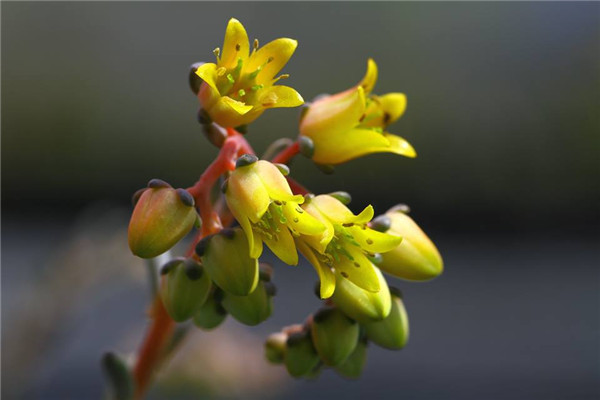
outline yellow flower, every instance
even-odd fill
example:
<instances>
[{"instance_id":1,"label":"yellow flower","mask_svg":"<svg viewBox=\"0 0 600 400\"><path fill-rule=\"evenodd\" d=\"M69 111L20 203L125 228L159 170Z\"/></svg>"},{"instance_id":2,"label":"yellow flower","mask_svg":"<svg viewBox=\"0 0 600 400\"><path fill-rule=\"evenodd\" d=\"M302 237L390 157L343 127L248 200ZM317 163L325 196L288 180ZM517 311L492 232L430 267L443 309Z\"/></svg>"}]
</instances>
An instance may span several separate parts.
<instances>
[{"instance_id":1,"label":"yellow flower","mask_svg":"<svg viewBox=\"0 0 600 400\"><path fill-rule=\"evenodd\" d=\"M257 258L261 255L264 241L277 257L288 264L295 265L299 262L293 236L306 235L320 235L325 229L324 225L315 218L304 211L299 205L305 201L303 196L293 194L286 179L274 164L263 160L257 161L256 157L247 155L241 157L227 182L226 191L226 200L229 208L245 232L248 239L251 258Z\"/></svg>"},{"instance_id":2,"label":"yellow flower","mask_svg":"<svg viewBox=\"0 0 600 400\"><path fill-rule=\"evenodd\" d=\"M216 48L217 63L205 63L196 70L196 74L204 81L198 93L198 97L202 106L214 122L224 127L234 127L247 124L255 120L268 108L283 107L295 107L303 104L304 100L293 88L281 85L273 86L279 79L288 77L288 75L275 76L289 60L298 45L296 40L285 38L279 38L258 49L258 40L254 41L253 49L251 53L248 37L245 29L239 21L232 17L227 26L222 51Z\"/></svg>"},{"instance_id":3,"label":"yellow flower","mask_svg":"<svg viewBox=\"0 0 600 400\"><path fill-rule=\"evenodd\" d=\"M396 121L403 113L406 107L406 96L401 93L390 93L382 96L378 96L370 94L376 82L378 73L376 64L373 60L369 59L366 73L362 81L357 85L343 92L322 98L312 103L302 118L300 125L300 134L310 138L314 144L314 152L313 159L316 163L333 165L342 163L364 155L380 152L389 152L415 158L416 153L412 146L404 139L385 131L388 125Z\"/></svg>"},{"instance_id":4,"label":"yellow flower","mask_svg":"<svg viewBox=\"0 0 600 400\"><path fill-rule=\"evenodd\" d=\"M325 229L321 235L301 236L296 242L299 250L315 268L320 278L320 294L322 298L329 298L334 292L336 279L335 274L339 274L361 288L371 292L377 292L381 289L380 280L373 264L370 259L377 253L382 253L394 249L402 241L401 237L375 231L367 227L367 223L372 219L374 212L372 206L368 206L360 214L355 215L342 203L334 197L327 195L320 195L306 201L303 208L323 224Z\"/></svg>"}]
</instances>

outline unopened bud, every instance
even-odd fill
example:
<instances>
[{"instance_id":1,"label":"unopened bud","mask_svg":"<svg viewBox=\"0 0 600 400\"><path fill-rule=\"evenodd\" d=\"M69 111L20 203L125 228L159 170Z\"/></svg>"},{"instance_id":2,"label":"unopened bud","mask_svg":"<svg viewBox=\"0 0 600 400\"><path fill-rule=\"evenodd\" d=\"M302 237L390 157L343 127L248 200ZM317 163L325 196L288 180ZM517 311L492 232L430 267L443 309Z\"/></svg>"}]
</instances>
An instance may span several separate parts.
<instances>
[{"instance_id":1,"label":"unopened bud","mask_svg":"<svg viewBox=\"0 0 600 400\"><path fill-rule=\"evenodd\" d=\"M197 218L196 210L190 203L189 198L182 199L181 190L177 191L169 186L164 186L164 182L157 180L153 180L145 191L140 195L133 212L130 222L128 232L129 246L134 255L144 258L150 258L158 256L171 248L192 229Z\"/></svg>"},{"instance_id":2,"label":"unopened bud","mask_svg":"<svg viewBox=\"0 0 600 400\"><path fill-rule=\"evenodd\" d=\"M347 378L354 379L358 379L362 373L367 357L367 340L359 340L359 341L354 351L348 358L348 359L341 364L335 367L336 371L341 375Z\"/></svg>"},{"instance_id":3,"label":"unopened bud","mask_svg":"<svg viewBox=\"0 0 600 400\"><path fill-rule=\"evenodd\" d=\"M248 241L242 229L240 227L228 230L224 233L214 235L200 242L196 249L197 253L201 256L204 267L214 282L222 289L227 292L237 296L245 296L249 294L256 288L259 278L259 267L258 260L249 257L249 252Z\"/></svg>"},{"instance_id":4,"label":"unopened bud","mask_svg":"<svg viewBox=\"0 0 600 400\"><path fill-rule=\"evenodd\" d=\"M342 313L339 309L331 307L325 307L320 310L314 315L311 327L311 336L317 352L324 363L331 366L339 365L347 359L354 350L357 344L359 335L359 325Z\"/></svg>"},{"instance_id":5,"label":"unopened bud","mask_svg":"<svg viewBox=\"0 0 600 400\"><path fill-rule=\"evenodd\" d=\"M274 364L280 364L284 362L284 358L286 347L287 335L281 332L270 334L265 343L265 356L268 361Z\"/></svg>"},{"instance_id":6,"label":"unopened bud","mask_svg":"<svg viewBox=\"0 0 600 400\"><path fill-rule=\"evenodd\" d=\"M163 303L167 311L172 319L177 322L182 322L192 317L206 301L210 292L211 286L211 281L207 274L203 274L202 266L192 259L188 259L174 264L172 263L167 264L166 273L162 279L160 292Z\"/></svg>"},{"instance_id":7,"label":"unopened bud","mask_svg":"<svg viewBox=\"0 0 600 400\"><path fill-rule=\"evenodd\" d=\"M284 359L286 368L291 376L300 377L311 373L320 361L319 356L316 352L309 333L304 331L290 334L287 340L285 356Z\"/></svg>"},{"instance_id":8,"label":"unopened bud","mask_svg":"<svg viewBox=\"0 0 600 400\"><path fill-rule=\"evenodd\" d=\"M207 300L196 312L193 317L193 321L196 326L204 330L210 330L220 325L225 319L227 315L227 312L222 305L217 299L216 293L221 291L217 290L213 294L209 296Z\"/></svg>"},{"instance_id":9,"label":"unopened bud","mask_svg":"<svg viewBox=\"0 0 600 400\"><path fill-rule=\"evenodd\" d=\"M380 292L371 292L363 289L357 286L349 280L344 278L340 275L336 273L336 284L334 293L332 297L333 302L348 316L357 321L362 322L368 322L376 320L381 320L389 315L391 308L391 298L389 289L385 278L378 267L373 267L379 281Z\"/></svg>"},{"instance_id":10,"label":"unopened bud","mask_svg":"<svg viewBox=\"0 0 600 400\"><path fill-rule=\"evenodd\" d=\"M260 281L253 292L246 296L237 296L226 292L222 302L224 308L237 320L244 324L252 326L257 325L265 320L271 315L273 307L272 297L265 286L271 284Z\"/></svg>"},{"instance_id":11,"label":"unopened bud","mask_svg":"<svg viewBox=\"0 0 600 400\"><path fill-rule=\"evenodd\" d=\"M129 368L122 358L111 352L109 352L104 354L101 361L104 372L108 381L111 393L111 399L120 400L129 400L133 398L134 394L134 384L133 377Z\"/></svg>"},{"instance_id":12,"label":"unopened bud","mask_svg":"<svg viewBox=\"0 0 600 400\"><path fill-rule=\"evenodd\" d=\"M388 349L397 350L403 348L407 343L409 336L409 325L407 313L401 298L394 295L392 297L392 305L390 313L384 320L363 324L368 339L380 346Z\"/></svg>"},{"instance_id":13,"label":"unopened bud","mask_svg":"<svg viewBox=\"0 0 600 400\"><path fill-rule=\"evenodd\" d=\"M421 281L433 279L442 273L443 269L443 262L439 252L433 243L415 222L407 215L403 212L395 211L391 211L385 215L390 218L391 224L388 233L403 237L402 242L394 249L388 252L382 254L382 261L378 266L384 271L392 275L403 279L410 280Z\"/></svg>"}]
</instances>

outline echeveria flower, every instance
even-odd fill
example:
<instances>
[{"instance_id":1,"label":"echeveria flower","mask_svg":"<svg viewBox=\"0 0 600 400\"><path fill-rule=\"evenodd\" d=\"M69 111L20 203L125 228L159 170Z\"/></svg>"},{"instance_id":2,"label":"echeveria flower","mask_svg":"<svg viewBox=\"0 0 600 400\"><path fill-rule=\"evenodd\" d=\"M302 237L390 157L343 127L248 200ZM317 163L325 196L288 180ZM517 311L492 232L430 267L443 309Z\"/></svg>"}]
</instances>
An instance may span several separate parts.
<instances>
[{"instance_id":1,"label":"echeveria flower","mask_svg":"<svg viewBox=\"0 0 600 400\"><path fill-rule=\"evenodd\" d=\"M403 113L406 107L406 96L401 93L390 93L382 96L372 95L371 92L376 82L378 73L376 64L373 60L369 59L366 73L362 81L357 85L341 93L320 98L311 104L300 122L300 134L313 140L314 148L313 160L317 163L336 165L367 154L383 152L388 152L403 155L409 157L415 157L416 153L412 146L403 138L386 132L388 125L396 121Z\"/></svg>"},{"instance_id":2,"label":"echeveria flower","mask_svg":"<svg viewBox=\"0 0 600 400\"><path fill-rule=\"evenodd\" d=\"M297 41L289 38L279 38L258 49L258 41L254 40L254 45L251 53L246 30L238 20L232 18L227 26L222 50L216 49L217 63L205 63L196 70L196 74L204 81L198 93L198 97L203 108L214 122L224 127L234 127L247 124L255 120L268 108L285 107L295 107L301 105L304 101L299 93L291 87L274 84L286 76L274 77L286 64L297 47Z\"/></svg>"}]
</instances>

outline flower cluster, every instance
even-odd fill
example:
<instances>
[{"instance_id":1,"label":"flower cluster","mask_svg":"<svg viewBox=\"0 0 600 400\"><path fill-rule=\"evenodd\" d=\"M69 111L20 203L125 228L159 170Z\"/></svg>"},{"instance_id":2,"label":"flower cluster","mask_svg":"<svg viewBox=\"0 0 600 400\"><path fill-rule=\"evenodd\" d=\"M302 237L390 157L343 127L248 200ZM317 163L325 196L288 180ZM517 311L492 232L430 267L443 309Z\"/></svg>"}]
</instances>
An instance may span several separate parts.
<instances>
[{"instance_id":1,"label":"flower cluster","mask_svg":"<svg viewBox=\"0 0 600 400\"><path fill-rule=\"evenodd\" d=\"M154 311L157 316L164 309L165 318L155 317L155 325L191 320L201 329L214 329L229 315L246 325L258 325L271 315L276 290L272 280L272 267L260 262L265 244L282 263L297 265L300 253L315 268L319 281L316 292L325 305L302 324L290 326L268 338L265 349L268 361L284 364L290 374L296 377L313 376L324 367L334 368L344 376L358 377L363 367L369 342L391 349L403 348L408 338L408 319L399 290L388 287L384 273L403 280L424 281L440 275L443 269L442 260L434 244L408 215L407 206L398 206L377 217L371 204L355 215L348 207L350 195L342 191L315 195L293 179L287 164L297 153L306 156L323 169L372 153L387 152L415 158L416 152L406 140L387 131L388 127L402 116L406 107L406 97L403 93L372 94L379 73L376 63L369 58L365 76L358 84L340 93L321 97L303 107L296 140L286 139L276 141L261 160L257 157L242 132L268 108L300 106L305 102L294 88L275 84L288 75L276 76L294 53L298 42L291 39L277 39L260 48L256 39L251 49L246 31L239 21L232 19L228 23L222 49L215 49L216 63L195 63L190 70L190 84L200 103L199 121L211 142L220 148L218 156L195 184L186 189L173 189L169 184L155 179L135 195L135 208L129 225L129 245L134 255L150 259L167 252L196 227L197 231L186 256L173 258L163 266ZM141 354L135 371L143 371L149 356ZM138 388L143 391L145 375L139 372ZM152 353L152 346L147 346L144 351Z\"/></svg>"}]
</instances>

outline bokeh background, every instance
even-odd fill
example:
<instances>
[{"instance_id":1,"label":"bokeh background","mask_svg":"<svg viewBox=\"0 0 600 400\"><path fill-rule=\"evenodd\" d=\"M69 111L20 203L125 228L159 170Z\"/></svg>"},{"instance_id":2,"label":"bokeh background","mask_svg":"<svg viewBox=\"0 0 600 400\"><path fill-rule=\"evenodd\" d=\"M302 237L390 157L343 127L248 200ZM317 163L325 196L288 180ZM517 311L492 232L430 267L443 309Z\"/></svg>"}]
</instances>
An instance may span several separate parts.
<instances>
[{"instance_id":1,"label":"bokeh background","mask_svg":"<svg viewBox=\"0 0 600 400\"><path fill-rule=\"evenodd\" d=\"M274 316L260 327L246 328L233 321L212 333L195 333L149 395L154 399L196 398L381 399L588 399L600 397L599 261L600 191L600 3L5 3L1 3L2 57L2 395L8 399L84 399L101 397L105 391L99 360L103 351L133 352L142 338L149 295L143 264L127 252L126 237L130 194L156 176L183 188L191 184L217 153L204 139L195 118L198 103L187 86L188 65L196 61L212 61L212 48L221 45L226 21L235 15L262 44L281 35L299 39L298 50L284 71L307 100L321 93L341 91L361 80L369 56L378 62L381 76L374 92L402 91L408 95L408 112L390 130L407 138L420 154L414 161L391 155L370 156L338 167L334 175L323 175L307 159L296 159L291 172L317 192L347 190L353 194L353 210L372 204L379 213L399 202L410 204L414 217L438 245L447 265L443 277L422 285L389 279L403 290L411 322L411 339L406 349L396 353L371 347L363 379L349 382L328 371L315 381L294 381L262 360L262 341L266 334L302 319L320 304L311 292L316 276L308 263L295 268L277 265L275 279L279 289ZM297 135L297 110L269 111L250 127L249 138L259 152L277 138Z\"/></svg>"}]
</instances>

